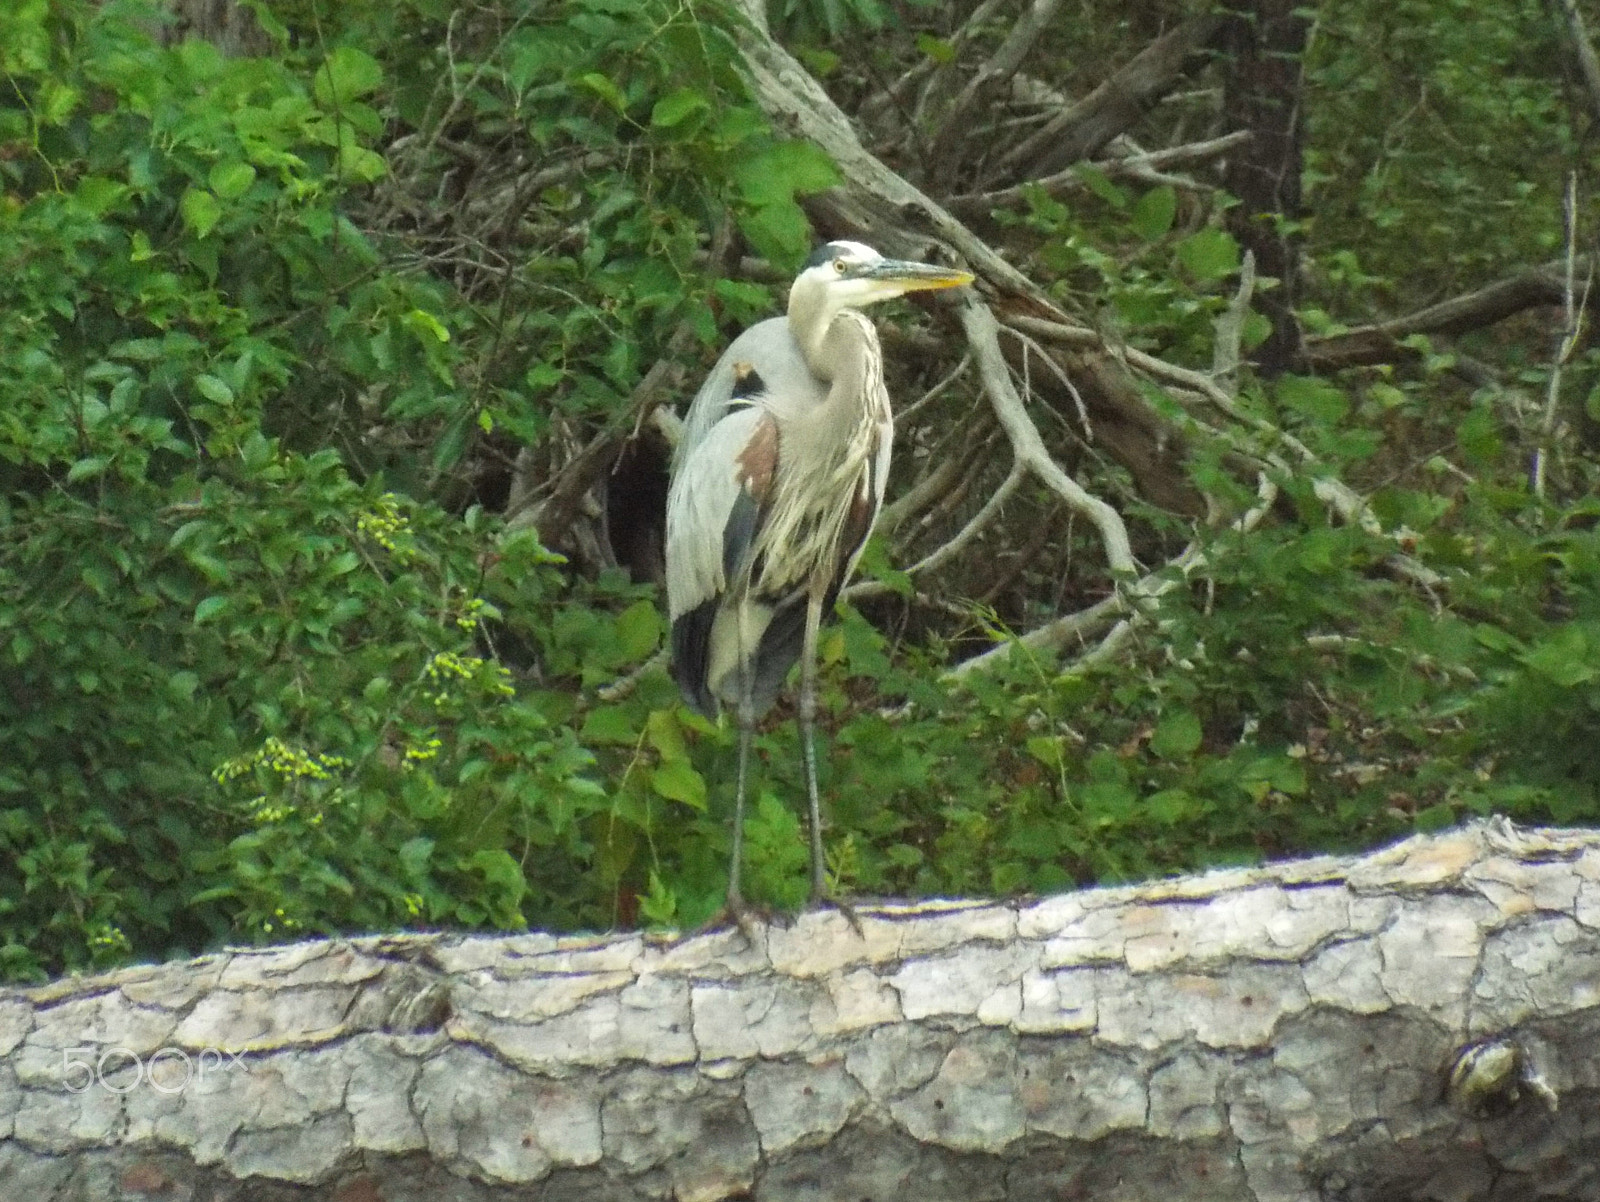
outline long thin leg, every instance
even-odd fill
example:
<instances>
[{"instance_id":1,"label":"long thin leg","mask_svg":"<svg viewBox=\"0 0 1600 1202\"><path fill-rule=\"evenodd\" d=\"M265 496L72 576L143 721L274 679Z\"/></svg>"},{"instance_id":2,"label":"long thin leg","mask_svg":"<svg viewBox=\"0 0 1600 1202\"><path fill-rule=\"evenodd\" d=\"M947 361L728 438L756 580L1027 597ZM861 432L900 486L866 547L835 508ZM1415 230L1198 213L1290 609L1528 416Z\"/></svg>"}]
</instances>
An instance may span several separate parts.
<instances>
[{"instance_id":1,"label":"long thin leg","mask_svg":"<svg viewBox=\"0 0 1600 1202\"><path fill-rule=\"evenodd\" d=\"M745 908L741 887L744 815L747 789L749 760L755 719L753 694L755 648L751 645L747 608L741 600L737 613L737 630L739 641L739 696L736 716L739 727L739 753L736 786L736 799L732 843L732 857L726 903L726 908L738 918Z\"/></svg>"},{"instance_id":2,"label":"long thin leg","mask_svg":"<svg viewBox=\"0 0 1600 1202\"><path fill-rule=\"evenodd\" d=\"M744 908L741 886L743 827L749 755L752 739L753 723L748 714L749 706L742 706L739 716L739 752L736 791L736 799L732 843L732 856L726 902L727 909L736 913Z\"/></svg>"},{"instance_id":3,"label":"long thin leg","mask_svg":"<svg viewBox=\"0 0 1600 1202\"><path fill-rule=\"evenodd\" d=\"M802 651L798 718L802 747L802 764L808 799L811 860L811 905L818 905L826 899L825 862L822 839L819 792L814 737L816 702L817 645L823 598L819 591L813 590L808 600Z\"/></svg>"}]
</instances>

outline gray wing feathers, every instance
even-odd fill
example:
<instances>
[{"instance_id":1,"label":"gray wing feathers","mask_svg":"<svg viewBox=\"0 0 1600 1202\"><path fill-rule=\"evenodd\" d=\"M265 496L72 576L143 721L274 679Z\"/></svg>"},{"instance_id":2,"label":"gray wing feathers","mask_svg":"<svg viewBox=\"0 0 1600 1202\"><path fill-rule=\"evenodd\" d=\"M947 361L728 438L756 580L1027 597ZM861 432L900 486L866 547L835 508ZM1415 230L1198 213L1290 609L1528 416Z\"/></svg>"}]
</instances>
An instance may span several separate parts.
<instances>
[{"instance_id":1,"label":"gray wing feathers","mask_svg":"<svg viewBox=\"0 0 1600 1202\"><path fill-rule=\"evenodd\" d=\"M766 414L759 406L733 410L711 426L698 445L688 447L686 431L684 458L675 471L669 491L666 526L666 577L670 616L673 620L723 592L727 588L728 567L725 534L739 535L739 521L730 533L730 520L748 497L739 482L737 460ZM755 529L755 513L747 513L749 530L743 534L747 544Z\"/></svg>"},{"instance_id":2,"label":"gray wing feathers","mask_svg":"<svg viewBox=\"0 0 1600 1202\"><path fill-rule=\"evenodd\" d=\"M706 438L726 414L734 385L734 363L749 362L760 375L767 393L786 407L792 405L804 408L824 401L827 390L812 375L789 328L787 317L767 319L742 332L725 350L692 401L685 417L683 435L674 461L680 471L688 454Z\"/></svg>"}]
</instances>

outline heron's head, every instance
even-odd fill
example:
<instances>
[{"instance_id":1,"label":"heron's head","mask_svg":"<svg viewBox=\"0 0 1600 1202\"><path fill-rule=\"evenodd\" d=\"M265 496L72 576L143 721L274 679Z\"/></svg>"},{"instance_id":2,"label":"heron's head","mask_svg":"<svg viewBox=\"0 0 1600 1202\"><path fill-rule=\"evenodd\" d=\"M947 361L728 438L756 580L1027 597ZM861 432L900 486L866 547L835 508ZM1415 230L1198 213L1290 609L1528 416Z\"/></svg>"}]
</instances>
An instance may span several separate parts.
<instances>
[{"instance_id":1,"label":"heron's head","mask_svg":"<svg viewBox=\"0 0 1600 1202\"><path fill-rule=\"evenodd\" d=\"M968 272L930 264L888 259L869 246L850 241L835 241L817 247L791 287L790 309L800 302L803 307L819 307L826 310L829 318L843 308L858 308L918 290L943 289L970 283L974 277Z\"/></svg>"},{"instance_id":2,"label":"heron's head","mask_svg":"<svg viewBox=\"0 0 1600 1202\"><path fill-rule=\"evenodd\" d=\"M867 245L850 241L834 241L818 247L807 261L791 288L788 310L790 325L803 345L818 343L835 316L845 308L860 308L914 291L951 288L970 283L974 277L970 272L929 264L889 259Z\"/></svg>"}]
</instances>

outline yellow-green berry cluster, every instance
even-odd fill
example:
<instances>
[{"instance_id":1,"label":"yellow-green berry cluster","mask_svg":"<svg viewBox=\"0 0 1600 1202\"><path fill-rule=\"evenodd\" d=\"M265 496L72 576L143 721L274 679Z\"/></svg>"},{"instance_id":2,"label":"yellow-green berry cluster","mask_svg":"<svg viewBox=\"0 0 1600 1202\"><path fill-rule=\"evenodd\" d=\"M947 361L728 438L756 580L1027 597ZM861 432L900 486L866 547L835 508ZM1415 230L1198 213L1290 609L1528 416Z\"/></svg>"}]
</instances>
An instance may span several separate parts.
<instances>
[{"instance_id":1,"label":"yellow-green berry cluster","mask_svg":"<svg viewBox=\"0 0 1600 1202\"><path fill-rule=\"evenodd\" d=\"M425 694L436 707L444 706L452 697L447 683L452 680L470 681L488 676L486 683L491 692L504 697L515 696L515 690L510 683L510 672L501 665L492 664L478 656L464 656L451 652L439 652L430 659L425 670L426 676L438 686L436 692Z\"/></svg>"},{"instance_id":2,"label":"yellow-green berry cluster","mask_svg":"<svg viewBox=\"0 0 1600 1202\"><path fill-rule=\"evenodd\" d=\"M397 545L397 537L410 533L410 524L400 509L399 499L395 494L387 493L378 499L371 511L359 515L357 521L358 530L392 554L401 555L406 552Z\"/></svg>"},{"instance_id":3,"label":"yellow-green berry cluster","mask_svg":"<svg viewBox=\"0 0 1600 1202\"><path fill-rule=\"evenodd\" d=\"M261 923L263 933L272 934L277 926L281 926L286 932L295 930L301 926L299 921L287 915L283 907L274 909L274 918L276 922L272 920L266 920Z\"/></svg>"},{"instance_id":4,"label":"yellow-green berry cluster","mask_svg":"<svg viewBox=\"0 0 1600 1202\"><path fill-rule=\"evenodd\" d=\"M404 754L404 767L409 768L419 762L428 760L437 757L443 745L439 738L430 738L421 746L407 747Z\"/></svg>"},{"instance_id":5,"label":"yellow-green berry cluster","mask_svg":"<svg viewBox=\"0 0 1600 1202\"><path fill-rule=\"evenodd\" d=\"M472 598L466 602L462 611L455 619L457 626L470 633L476 631L481 621L481 616L486 606L486 602L480 598Z\"/></svg>"},{"instance_id":6,"label":"yellow-green berry cluster","mask_svg":"<svg viewBox=\"0 0 1600 1202\"><path fill-rule=\"evenodd\" d=\"M270 736L253 752L226 761L212 773L217 783L225 783L257 767L265 767L284 780L307 778L318 780L332 779L329 770L345 766L347 762L343 757L332 755L314 755L302 749L288 745L275 736Z\"/></svg>"}]
</instances>

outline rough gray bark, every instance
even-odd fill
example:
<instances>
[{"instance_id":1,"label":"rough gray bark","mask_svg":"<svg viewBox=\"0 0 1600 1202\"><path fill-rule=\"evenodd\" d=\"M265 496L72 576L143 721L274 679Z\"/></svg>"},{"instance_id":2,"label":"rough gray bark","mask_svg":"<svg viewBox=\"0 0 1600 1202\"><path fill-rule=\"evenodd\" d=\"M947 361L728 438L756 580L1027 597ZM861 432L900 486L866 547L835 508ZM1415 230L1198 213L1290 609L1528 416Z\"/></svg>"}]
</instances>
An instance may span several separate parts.
<instances>
[{"instance_id":1,"label":"rough gray bark","mask_svg":"<svg viewBox=\"0 0 1600 1202\"><path fill-rule=\"evenodd\" d=\"M175 19L163 29L163 40L168 44L175 44L190 36L210 41L227 55L252 55L268 53L272 46L271 40L262 29L253 10L247 5L231 0L169 0L167 6Z\"/></svg>"},{"instance_id":2,"label":"rough gray bark","mask_svg":"<svg viewBox=\"0 0 1600 1202\"><path fill-rule=\"evenodd\" d=\"M1501 822L1409 841L1365 858L1327 858L1010 904L933 902L865 908L861 936L830 911L748 940L736 931L694 937L390 936L233 952L0 994L0 1179L5 1199L387 1199L869 1199L1328 1200L1600 1198L1600 832L1519 831ZM1465 1046L1478 1067L1446 1098L1447 1072Z\"/></svg>"},{"instance_id":3,"label":"rough gray bark","mask_svg":"<svg viewBox=\"0 0 1600 1202\"><path fill-rule=\"evenodd\" d=\"M1230 130L1249 130L1252 138L1226 164L1223 186L1241 202L1226 213L1228 226L1241 246L1254 256L1257 271L1278 280L1276 289L1258 294L1255 302L1272 323L1271 333L1251 356L1262 374L1273 377L1295 368L1302 358L1302 339L1296 312L1300 290L1302 197L1304 122L1302 101L1305 54L1311 22L1309 9L1295 0L1248 0L1229 14L1220 37L1229 60L1224 89L1224 124Z\"/></svg>"}]
</instances>

